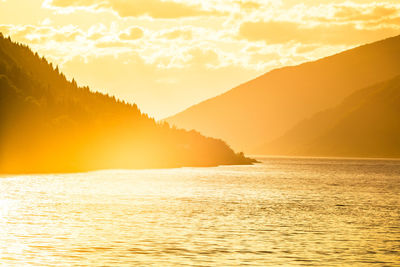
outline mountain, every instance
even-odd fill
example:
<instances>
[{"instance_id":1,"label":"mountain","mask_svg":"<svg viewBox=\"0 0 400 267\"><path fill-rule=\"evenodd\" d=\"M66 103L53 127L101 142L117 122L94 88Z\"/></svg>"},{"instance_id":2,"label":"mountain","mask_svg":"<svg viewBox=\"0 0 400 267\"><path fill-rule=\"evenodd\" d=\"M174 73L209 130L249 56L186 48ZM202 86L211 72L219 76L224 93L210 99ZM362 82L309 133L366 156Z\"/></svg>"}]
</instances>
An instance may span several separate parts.
<instances>
[{"instance_id":1,"label":"mountain","mask_svg":"<svg viewBox=\"0 0 400 267\"><path fill-rule=\"evenodd\" d=\"M400 75L390 80L357 91L345 99L342 103L335 107L319 113L300 123L281 137L274 141L261 147L259 151L269 154L278 155L311 156L363 157L400 157Z\"/></svg>"},{"instance_id":2,"label":"mountain","mask_svg":"<svg viewBox=\"0 0 400 267\"><path fill-rule=\"evenodd\" d=\"M309 117L318 112L338 104L346 97L357 90L392 78L400 73L400 35L370 44L365 45L331 56L296 66L292 66L274 70L241 85L223 94L195 105L176 115L166 119L167 122L186 129L195 129L204 134L226 140L233 148L243 150L247 152L255 152L254 149L279 137L302 120Z\"/></svg>"},{"instance_id":3,"label":"mountain","mask_svg":"<svg viewBox=\"0 0 400 267\"><path fill-rule=\"evenodd\" d=\"M74 80L70 81L43 58L34 53L26 46L12 42L10 38L4 38L0 32L0 173L72 172L111 168L160 168L186 166L214 166L222 164L248 164L253 162L241 153L237 154L221 140L205 137L194 131L189 131L172 128L166 123L157 123L139 110L136 105L132 105L103 94L90 91L88 87L78 87Z\"/></svg>"}]
</instances>

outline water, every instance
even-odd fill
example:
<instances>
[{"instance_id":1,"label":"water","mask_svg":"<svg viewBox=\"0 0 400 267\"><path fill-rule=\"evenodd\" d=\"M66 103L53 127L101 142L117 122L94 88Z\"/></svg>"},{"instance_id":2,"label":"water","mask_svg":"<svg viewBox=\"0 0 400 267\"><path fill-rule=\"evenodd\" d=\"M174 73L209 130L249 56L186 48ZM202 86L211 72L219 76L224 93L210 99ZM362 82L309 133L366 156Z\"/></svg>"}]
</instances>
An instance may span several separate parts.
<instances>
[{"instance_id":1,"label":"water","mask_svg":"<svg viewBox=\"0 0 400 267\"><path fill-rule=\"evenodd\" d=\"M163 170L112 170L78 174L10 176L0 178L0 262L5 265L60 266L76 265L127 266L137 265L150 266L190 265L199 266L233 266L237 265L262 266L293 265L340 266L347 265L400 266L400 161L378 160L281 159L263 158L262 163L252 166L227 166L212 168L187 168Z\"/></svg>"}]
</instances>

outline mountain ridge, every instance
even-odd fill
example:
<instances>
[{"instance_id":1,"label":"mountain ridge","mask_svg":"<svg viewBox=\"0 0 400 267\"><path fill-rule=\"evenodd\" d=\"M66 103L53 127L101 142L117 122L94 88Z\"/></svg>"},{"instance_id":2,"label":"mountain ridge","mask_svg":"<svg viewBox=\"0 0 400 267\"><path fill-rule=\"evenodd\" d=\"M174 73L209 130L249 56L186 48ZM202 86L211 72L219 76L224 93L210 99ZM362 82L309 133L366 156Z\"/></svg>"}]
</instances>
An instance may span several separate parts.
<instances>
[{"instance_id":1,"label":"mountain ridge","mask_svg":"<svg viewBox=\"0 0 400 267\"><path fill-rule=\"evenodd\" d=\"M336 105L344 98L356 90L372 84L386 80L400 74L400 35L393 37L367 44L324 58L294 66L289 66L273 70L252 80L246 82L216 97L204 101L166 119L167 122L186 129L195 129L206 135L222 138L231 144L234 148L250 152L261 144L272 140L283 134L301 120L312 115L317 112Z\"/></svg>"},{"instance_id":2,"label":"mountain ridge","mask_svg":"<svg viewBox=\"0 0 400 267\"><path fill-rule=\"evenodd\" d=\"M317 113L312 117L302 121L281 137L265 145L259 150L272 155L301 156L355 157L390 158L400 158L400 75L391 79L357 91L345 99L336 107Z\"/></svg>"}]
</instances>

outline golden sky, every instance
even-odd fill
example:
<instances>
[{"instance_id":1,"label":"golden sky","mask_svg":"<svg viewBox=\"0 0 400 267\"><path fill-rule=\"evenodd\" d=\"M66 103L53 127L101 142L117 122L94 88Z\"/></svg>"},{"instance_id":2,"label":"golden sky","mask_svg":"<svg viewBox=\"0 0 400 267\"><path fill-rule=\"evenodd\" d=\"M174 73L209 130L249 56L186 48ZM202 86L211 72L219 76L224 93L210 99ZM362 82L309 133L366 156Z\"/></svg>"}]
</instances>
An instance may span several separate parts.
<instances>
[{"instance_id":1,"label":"golden sky","mask_svg":"<svg viewBox=\"0 0 400 267\"><path fill-rule=\"evenodd\" d=\"M70 78L75 77L79 85L88 85L93 89L108 93L137 104L145 112L158 119L171 115L205 99L222 93L235 86L274 68L296 64L326 56L365 43L400 34L400 0L161 0L0 0L0 31L16 40L27 44L53 62L60 65L60 69Z\"/></svg>"}]
</instances>

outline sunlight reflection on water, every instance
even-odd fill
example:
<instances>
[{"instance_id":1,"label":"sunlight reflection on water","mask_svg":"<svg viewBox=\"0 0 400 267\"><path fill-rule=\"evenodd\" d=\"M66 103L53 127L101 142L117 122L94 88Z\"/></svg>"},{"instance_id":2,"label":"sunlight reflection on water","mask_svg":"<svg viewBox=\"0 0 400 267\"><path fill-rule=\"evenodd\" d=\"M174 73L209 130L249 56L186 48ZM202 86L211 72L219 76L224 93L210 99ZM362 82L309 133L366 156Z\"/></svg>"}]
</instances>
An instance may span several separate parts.
<instances>
[{"instance_id":1,"label":"sunlight reflection on water","mask_svg":"<svg viewBox=\"0 0 400 267\"><path fill-rule=\"evenodd\" d=\"M128 265L164 266L173 265L218 265L223 266L244 264L253 265L332 265L400 265L400 161L366 160L290 159L263 158L263 163L252 166L226 166L214 168L187 168L163 170L113 170L76 174L50 175L29 175L0 178L0 263L8 265Z\"/></svg>"}]
</instances>

